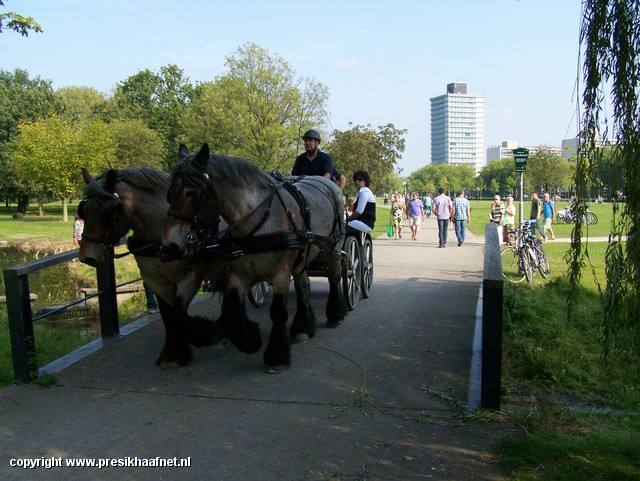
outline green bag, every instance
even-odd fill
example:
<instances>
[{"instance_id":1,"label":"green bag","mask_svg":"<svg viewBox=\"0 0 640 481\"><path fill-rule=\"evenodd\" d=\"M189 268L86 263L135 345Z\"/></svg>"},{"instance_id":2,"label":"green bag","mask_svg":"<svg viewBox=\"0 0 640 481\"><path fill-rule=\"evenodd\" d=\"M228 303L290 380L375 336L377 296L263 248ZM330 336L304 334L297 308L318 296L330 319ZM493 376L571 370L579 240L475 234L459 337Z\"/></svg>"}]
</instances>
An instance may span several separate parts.
<instances>
[{"instance_id":1,"label":"green bag","mask_svg":"<svg viewBox=\"0 0 640 481\"><path fill-rule=\"evenodd\" d=\"M387 227L387 233L388 237L393 237L394 235L394 228L393 224L389 223Z\"/></svg>"}]
</instances>

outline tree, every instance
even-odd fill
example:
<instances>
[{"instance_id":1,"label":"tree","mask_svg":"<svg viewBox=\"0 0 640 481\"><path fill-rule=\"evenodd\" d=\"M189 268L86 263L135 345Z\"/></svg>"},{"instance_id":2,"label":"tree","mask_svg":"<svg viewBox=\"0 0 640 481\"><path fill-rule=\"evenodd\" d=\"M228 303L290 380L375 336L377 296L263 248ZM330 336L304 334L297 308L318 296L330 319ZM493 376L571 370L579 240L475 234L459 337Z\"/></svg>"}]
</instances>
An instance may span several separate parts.
<instances>
[{"instance_id":1,"label":"tree","mask_svg":"<svg viewBox=\"0 0 640 481\"><path fill-rule=\"evenodd\" d=\"M99 109L105 121L118 120L130 120L139 119L161 136L165 147L165 164L167 168L171 166L179 148L180 120L192 98L194 89L189 80L175 64L159 68L161 72L157 73L146 69L130 77L121 83L117 84L113 98L113 102L108 102Z\"/></svg>"},{"instance_id":2,"label":"tree","mask_svg":"<svg viewBox=\"0 0 640 481\"><path fill-rule=\"evenodd\" d=\"M449 194L458 192L462 187L469 192L473 190L475 186L475 173L473 167L469 166L459 165L455 166L447 164L430 164L414 172L408 179L408 191L429 192L435 194L440 187L445 188Z\"/></svg>"},{"instance_id":3,"label":"tree","mask_svg":"<svg viewBox=\"0 0 640 481\"><path fill-rule=\"evenodd\" d=\"M0 70L0 194L5 200L7 207L10 200L18 199L18 211L26 211L28 204L28 199L18 178L13 170L7 163L4 152L7 148L7 144L18 132L18 123L23 122L32 122L45 116L50 112L57 112L61 104L56 97L51 86L51 82L43 80L38 77L30 79L26 70L16 69L12 72Z\"/></svg>"},{"instance_id":4,"label":"tree","mask_svg":"<svg viewBox=\"0 0 640 481\"><path fill-rule=\"evenodd\" d=\"M165 150L162 137L157 132L147 127L140 119L125 121L114 121L104 126L115 147L113 160L101 167L106 168L122 169L132 167L150 166L161 170L164 166Z\"/></svg>"},{"instance_id":5,"label":"tree","mask_svg":"<svg viewBox=\"0 0 640 481\"><path fill-rule=\"evenodd\" d=\"M67 204L71 197L79 192L82 186L81 167L92 169L99 165L112 162L115 148L112 141L106 133L106 127L100 120L86 125L73 124L59 116L53 114L34 122L20 123L19 134L10 143L6 153L8 163L16 174L23 190L38 198L40 214L42 216L42 204L47 197L53 195L62 201L63 220L67 221Z\"/></svg>"},{"instance_id":6,"label":"tree","mask_svg":"<svg viewBox=\"0 0 640 481\"><path fill-rule=\"evenodd\" d=\"M567 175L569 171L569 164L565 159L555 153L549 148L541 145L535 152L530 155L527 164L527 170L524 177L525 181L526 190L530 192L535 191L555 193L567 184Z\"/></svg>"},{"instance_id":7,"label":"tree","mask_svg":"<svg viewBox=\"0 0 640 481\"><path fill-rule=\"evenodd\" d=\"M14 12L7 12L3 13L0 13L0 33L2 33L4 27L21 34L23 36L27 36L30 30L34 32L39 33L43 31L40 25L31 17L25 17ZM0 6L4 8L4 1L0 0Z\"/></svg>"},{"instance_id":8,"label":"tree","mask_svg":"<svg viewBox=\"0 0 640 481\"><path fill-rule=\"evenodd\" d=\"M60 88L55 91L55 95L61 105L60 109L63 116L72 122L89 122L96 119L96 110L105 100L105 96L100 92L94 88L88 87L69 86Z\"/></svg>"},{"instance_id":9,"label":"tree","mask_svg":"<svg viewBox=\"0 0 640 481\"><path fill-rule=\"evenodd\" d=\"M397 164L404 150L405 142L403 136L408 131L395 128L393 124L388 124L383 126L379 126L377 131L369 125L365 126L357 125L346 131L334 130L333 135L333 140L327 144L326 149L336 167L349 179L356 170L366 170L369 174L371 181L371 190L375 192L386 191L393 183L393 177ZM349 194L356 194L355 187L349 182L345 190Z\"/></svg>"},{"instance_id":10,"label":"tree","mask_svg":"<svg viewBox=\"0 0 640 481\"><path fill-rule=\"evenodd\" d=\"M640 109L639 92L637 87L640 76L640 37L636 34L640 22L640 2L636 0L584 0L580 38L584 49L583 75L585 84L582 99L584 111L581 121L575 176L577 218L581 219L590 198L594 173L602 160L598 148L599 143L610 138L616 141L618 147L612 151L616 162L621 168L625 203L614 202L610 237L605 258L607 279L603 294L603 332L605 354L618 353L632 357L637 362L640 355L640 234ZM568 255L570 280L574 287L568 309L571 314L583 268L589 261L588 244L583 243L583 223L577 222L573 230L571 247ZM610 111L606 92L607 87L611 89L612 116L608 119L606 112Z\"/></svg>"},{"instance_id":11,"label":"tree","mask_svg":"<svg viewBox=\"0 0 640 481\"><path fill-rule=\"evenodd\" d=\"M289 172L293 164L302 132L311 125L319 129L324 117L325 106L328 96L327 89L320 83L310 79L299 79L290 65L281 58L254 44L247 43L225 59L229 72L210 83L201 84L195 89L194 98L181 120L182 139L185 143L197 146L205 141L210 143L214 151L247 158L264 170L278 169Z\"/></svg>"}]
</instances>

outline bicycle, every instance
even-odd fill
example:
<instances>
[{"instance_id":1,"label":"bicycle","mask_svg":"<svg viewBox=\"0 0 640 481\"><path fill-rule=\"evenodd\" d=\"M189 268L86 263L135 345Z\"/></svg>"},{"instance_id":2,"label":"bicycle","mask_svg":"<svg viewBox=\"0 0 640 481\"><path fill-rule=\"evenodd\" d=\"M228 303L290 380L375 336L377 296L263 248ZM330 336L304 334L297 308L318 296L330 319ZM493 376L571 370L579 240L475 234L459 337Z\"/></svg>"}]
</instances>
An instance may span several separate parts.
<instances>
[{"instance_id":1,"label":"bicycle","mask_svg":"<svg viewBox=\"0 0 640 481\"><path fill-rule=\"evenodd\" d=\"M577 217L573 210L569 207L566 208L557 212L556 219L557 224L569 224L575 222L577 219ZM588 210L583 214L582 223L589 225L594 225L598 223L598 218L596 214Z\"/></svg>"},{"instance_id":2,"label":"bicycle","mask_svg":"<svg viewBox=\"0 0 640 481\"><path fill-rule=\"evenodd\" d=\"M515 283L521 282L526 279L528 283L533 283L533 278L537 270L544 279L548 278L551 272L550 265L542 246L542 241L535 236L532 232L529 220L523 222L519 229L508 230L509 241L501 253L502 258L503 276L506 280Z\"/></svg>"}]
</instances>

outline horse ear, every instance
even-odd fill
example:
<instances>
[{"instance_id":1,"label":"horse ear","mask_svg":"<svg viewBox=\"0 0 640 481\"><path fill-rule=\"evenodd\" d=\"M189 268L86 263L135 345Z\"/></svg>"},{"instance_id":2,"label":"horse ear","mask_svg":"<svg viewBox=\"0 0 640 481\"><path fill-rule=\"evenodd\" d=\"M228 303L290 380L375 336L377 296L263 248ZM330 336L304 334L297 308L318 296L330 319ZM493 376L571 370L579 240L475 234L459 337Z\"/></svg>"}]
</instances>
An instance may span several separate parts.
<instances>
[{"instance_id":1,"label":"horse ear","mask_svg":"<svg viewBox=\"0 0 640 481\"><path fill-rule=\"evenodd\" d=\"M93 177L86 168L82 167L82 175L83 179L87 185L93 181Z\"/></svg>"},{"instance_id":2,"label":"horse ear","mask_svg":"<svg viewBox=\"0 0 640 481\"><path fill-rule=\"evenodd\" d=\"M205 167L207 164L209 160L210 151L207 143L204 143L200 150L196 155L194 159L194 161L198 163L200 166Z\"/></svg>"},{"instance_id":3,"label":"horse ear","mask_svg":"<svg viewBox=\"0 0 640 481\"><path fill-rule=\"evenodd\" d=\"M180 144L179 148L178 157L180 161L185 161L191 154L188 148L184 144Z\"/></svg>"},{"instance_id":4,"label":"horse ear","mask_svg":"<svg viewBox=\"0 0 640 481\"><path fill-rule=\"evenodd\" d=\"M107 192L112 193L116 192L115 191L115 186L116 182L117 170L113 169L109 169L111 170L108 170L104 184L104 188Z\"/></svg>"}]
</instances>

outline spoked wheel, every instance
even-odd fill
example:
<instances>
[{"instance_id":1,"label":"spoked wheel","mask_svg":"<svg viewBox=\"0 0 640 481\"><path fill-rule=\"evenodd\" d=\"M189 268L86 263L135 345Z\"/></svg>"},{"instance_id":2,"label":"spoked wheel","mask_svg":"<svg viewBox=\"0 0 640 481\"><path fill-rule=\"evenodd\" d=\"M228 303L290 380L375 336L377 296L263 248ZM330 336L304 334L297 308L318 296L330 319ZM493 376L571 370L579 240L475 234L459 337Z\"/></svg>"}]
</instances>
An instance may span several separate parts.
<instances>
[{"instance_id":1,"label":"spoked wheel","mask_svg":"<svg viewBox=\"0 0 640 481\"><path fill-rule=\"evenodd\" d=\"M535 273L535 262L534 258L535 254L531 250L529 246L525 245L520 252L520 256L524 271L527 282L531 284L533 281L533 277Z\"/></svg>"},{"instance_id":2,"label":"spoked wheel","mask_svg":"<svg viewBox=\"0 0 640 481\"><path fill-rule=\"evenodd\" d=\"M354 310L357 306L360 295L360 281L362 277L362 265L360 261L360 249L357 240L353 237L347 237L344 242L343 249L342 269L343 291L348 310Z\"/></svg>"},{"instance_id":3,"label":"spoked wheel","mask_svg":"<svg viewBox=\"0 0 640 481\"><path fill-rule=\"evenodd\" d=\"M542 277L545 279L549 278L551 271L549 262L545 252L541 246L536 246L536 253L538 260L538 269Z\"/></svg>"},{"instance_id":4,"label":"spoked wheel","mask_svg":"<svg viewBox=\"0 0 640 481\"><path fill-rule=\"evenodd\" d=\"M260 281L253 285L248 294L248 298L251 304L257 307L262 306L266 301L271 292L271 285L265 281Z\"/></svg>"},{"instance_id":5,"label":"spoked wheel","mask_svg":"<svg viewBox=\"0 0 640 481\"><path fill-rule=\"evenodd\" d=\"M363 298L369 298L371 294L371 290L373 281L373 248L371 239L367 236L363 236L364 240L361 250L362 260L362 272L361 289Z\"/></svg>"},{"instance_id":6,"label":"spoked wheel","mask_svg":"<svg viewBox=\"0 0 640 481\"><path fill-rule=\"evenodd\" d=\"M509 247L507 247L501 252L502 260L503 277L507 280L514 283L522 282L525 278L524 266L522 264L518 251Z\"/></svg>"}]
</instances>

